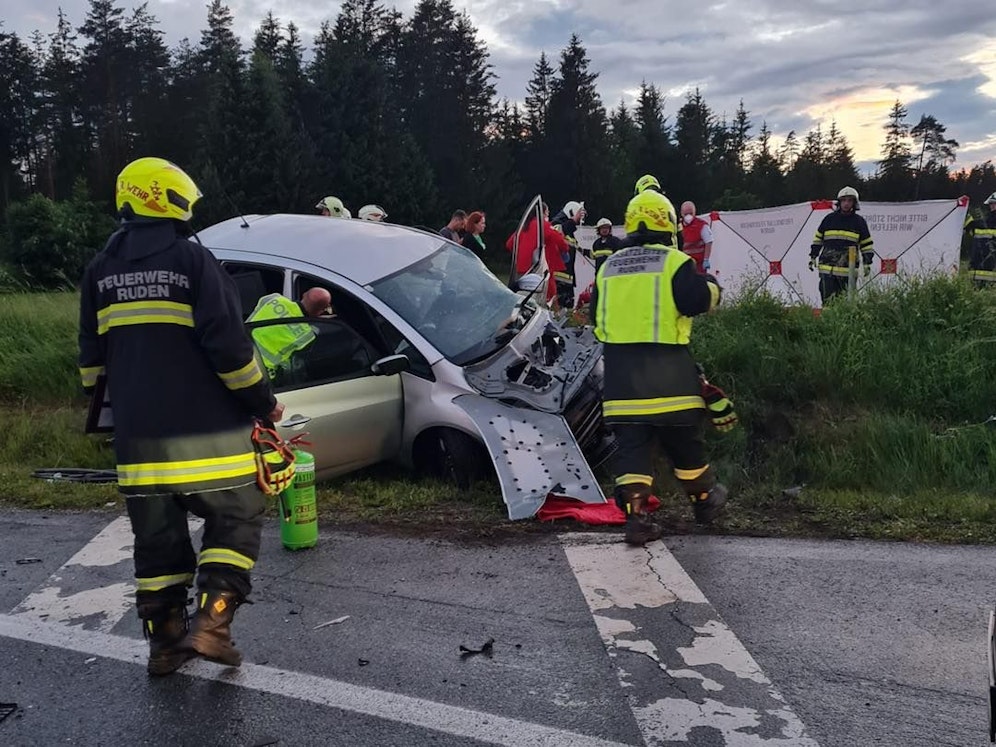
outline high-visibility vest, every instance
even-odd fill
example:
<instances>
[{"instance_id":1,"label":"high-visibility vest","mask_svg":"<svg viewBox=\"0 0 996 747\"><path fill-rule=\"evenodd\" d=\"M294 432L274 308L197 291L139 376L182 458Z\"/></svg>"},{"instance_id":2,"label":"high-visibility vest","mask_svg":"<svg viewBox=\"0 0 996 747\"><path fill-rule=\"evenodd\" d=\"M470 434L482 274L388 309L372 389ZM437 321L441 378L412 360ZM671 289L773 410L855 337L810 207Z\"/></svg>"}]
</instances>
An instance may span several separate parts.
<instances>
[{"instance_id":1,"label":"high-visibility vest","mask_svg":"<svg viewBox=\"0 0 996 747\"><path fill-rule=\"evenodd\" d=\"M693 260L686 254L676 249L637 246L617 252L605 260L596 279L598 298L595 333L598 340L610 344L649 343L688 345L691 335L692 319L681 314L675 302L672 288L673 278L682 264Z\"/></svg>"},{"instance_id":2,"label":"high-visibility vest","mask_svg":"<svg viewBox=\"0 0 996 747\"><path fill-rule=\"evenodd\" d=\"M260 327L252 331L252 335L265 365L271 374L286 363L294 353L310 344L316 337L309 323L295 323ZM283 296L275 293L262 297L246 322L255 322L276 319L303 318L304 314L299 305Z\"/></svg>"}]
</instances>

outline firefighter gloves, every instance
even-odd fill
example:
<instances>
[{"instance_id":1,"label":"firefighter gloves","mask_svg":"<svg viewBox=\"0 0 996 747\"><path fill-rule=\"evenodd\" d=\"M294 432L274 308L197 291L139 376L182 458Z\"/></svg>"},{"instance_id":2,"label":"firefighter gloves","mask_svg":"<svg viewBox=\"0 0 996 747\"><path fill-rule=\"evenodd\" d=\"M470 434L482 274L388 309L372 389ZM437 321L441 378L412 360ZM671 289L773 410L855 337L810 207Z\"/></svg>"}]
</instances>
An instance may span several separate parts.
<instances>
[{"instance_id":1,"label":"firefighter gloves","mask_svg":"<svg viewBox=\"0 0 996 747\"><path fill-rule=\"evenodd\" d=\"M721 389L709 383L702 383L702 395L707 405L712 423L717 430L725 433L733 430L738 423L738 419L732 403Z\"/></svg>"}]
</instances>

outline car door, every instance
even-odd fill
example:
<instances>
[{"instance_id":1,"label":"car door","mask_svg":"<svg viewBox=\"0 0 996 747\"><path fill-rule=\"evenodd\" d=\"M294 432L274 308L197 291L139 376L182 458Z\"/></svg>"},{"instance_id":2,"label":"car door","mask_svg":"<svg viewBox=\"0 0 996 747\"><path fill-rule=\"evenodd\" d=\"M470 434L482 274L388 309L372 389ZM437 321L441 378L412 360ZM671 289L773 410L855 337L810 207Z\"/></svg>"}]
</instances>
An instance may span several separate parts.
<instances>
[{"instance_id":1,"label":"car door","mask_svg":"<svg viewBox=\"0 0 996 747\"><path fill-rule=\"evenodd\" d=\"M513 241L512 260L509 281L509 287L514 290L520 290L519 281L521 277L517 271L518 263L518 256L520 251L533 251L532 263L526 274L533 274L543 277L549 271L544 250L545 242L543 227L544 216L542 199L540 195L536 195L526 208L513 235ZM545 294L539 293L539 301L545 300Z\"/></svg>"},{"instance_id":2,"label":"car door","mask_svg":"<svg viewBox=\"0 0 996 747\"><path fill-rule=\"evenodd\" d=\"M346 323L334 318L289 319L247 324L257 348L281 349L286 352L289 340L296 340L297 347L278 365L273 364L274 355L270 355L266 368L278 400L286 406L278 431L286 440L306 431L309 445L303 447L315 456L317 475L324 479L397 456L401 443L404 406L400 372L374 373L378 357L374 349ZM300 334L309 327L311 334Z\"/></svg>"}]
</instances>

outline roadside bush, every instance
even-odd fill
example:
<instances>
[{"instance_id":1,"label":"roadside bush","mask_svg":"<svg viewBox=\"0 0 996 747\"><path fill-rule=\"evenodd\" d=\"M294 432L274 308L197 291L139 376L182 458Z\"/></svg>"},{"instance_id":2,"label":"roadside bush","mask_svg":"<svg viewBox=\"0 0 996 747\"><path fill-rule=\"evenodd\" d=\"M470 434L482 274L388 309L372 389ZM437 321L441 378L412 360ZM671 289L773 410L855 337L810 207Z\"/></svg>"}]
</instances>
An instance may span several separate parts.
<instances>
[{"instance_id":1,"label":"roadside bush","mask_svg":"<svg viewBox=\"0 0 996 747\"><path fill-rule=\"evenodd\" d=\"M56 202L36 193L24 201L10 204L6 213L6 229L0 249L0 261L7 265L15 283L31 289L64 289L76 286L88 261L99 251L114 228L114 220L102 212L99 206L87 198L84 183L77 182L71 200Z\"/></svg>"}]
</instances>

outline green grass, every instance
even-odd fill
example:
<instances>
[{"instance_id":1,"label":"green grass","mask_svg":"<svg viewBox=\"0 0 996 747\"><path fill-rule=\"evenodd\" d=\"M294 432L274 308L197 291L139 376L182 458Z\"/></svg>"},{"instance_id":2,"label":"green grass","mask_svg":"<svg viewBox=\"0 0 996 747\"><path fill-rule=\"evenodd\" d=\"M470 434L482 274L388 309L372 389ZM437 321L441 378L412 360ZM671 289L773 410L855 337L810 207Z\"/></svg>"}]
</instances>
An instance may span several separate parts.
<instances>
[{"instance_id":1,"label":"green grass","mask_svg":"<svg viewBox=\"0 0 996 747\"><path fill-rule=\"evenodd\" d=\"M996 410L996 293L979 292L960 280L944 278L873 293L857 301L833 304L818 318L809 309L784 307L777 300L761 295L696 321L693 348L714 382L725 388L735 402L743 425L730 435L709 437L711 460L735 496L720 533L984 542L996 542L996 423L987 423ZM6 322L0 340L0 501L38 507L100 507L117 500L112 487L47 482L29 477L36 467L110 467L114 458L102 439L82 435L84 398L80 397L75 366L77 295L63 294L0 295L0 312ZM398 467L378 466L318 487L322 521L347 524L375 522L425 532L437 528L481 534L547 530L530 522L508 523L496 485L484 484L467 493L439 483L419 481ZM693 531L689 508L678 494L662 460L658 470L663 522L674 531Z\"/></svg>"}]
</instances>

